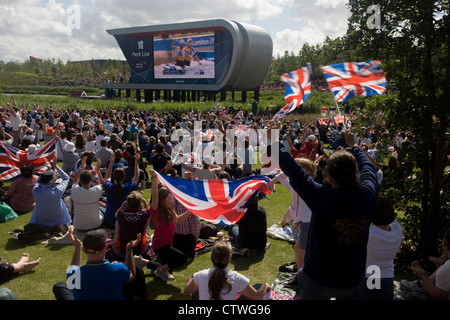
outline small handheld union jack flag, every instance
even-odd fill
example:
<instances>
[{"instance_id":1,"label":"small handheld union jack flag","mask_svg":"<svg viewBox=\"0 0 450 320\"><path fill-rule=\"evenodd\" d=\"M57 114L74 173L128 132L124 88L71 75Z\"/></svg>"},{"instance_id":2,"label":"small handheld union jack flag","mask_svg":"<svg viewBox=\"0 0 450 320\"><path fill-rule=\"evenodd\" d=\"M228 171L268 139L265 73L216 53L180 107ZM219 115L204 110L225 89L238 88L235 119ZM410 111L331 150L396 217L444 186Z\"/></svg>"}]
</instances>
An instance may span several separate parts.
<instances>
[{"instance_id":1,"label":"small handheld union jack flag","mask_svg":"<svg viewBox=\"0 0 450 320\"><path fill-rule=\"evenodd\" d=\"M336 102L341 102L346 101L356 96L382 95L386 90L386 80L385 75L381 67L381 62L377 60L371 60L364 62L350 62L340 63L322 67L322 71L333 95Z\"/></svg>"},{"instance_id":2,"label":"small handheld union jack flag","mask_svg":"<svg viewBox=\"0 0 450 320\"><path fill-rule=\"evenodd\" d=\"M284 107L277 112L273 118L275 120L284 117L288 113L292 111L307 100L311 92L311 66L309 63L307 66L288 73L286 73L281 76L281 80L286 83L285 100L288 103Z\"/></svg>"}]
</instances>

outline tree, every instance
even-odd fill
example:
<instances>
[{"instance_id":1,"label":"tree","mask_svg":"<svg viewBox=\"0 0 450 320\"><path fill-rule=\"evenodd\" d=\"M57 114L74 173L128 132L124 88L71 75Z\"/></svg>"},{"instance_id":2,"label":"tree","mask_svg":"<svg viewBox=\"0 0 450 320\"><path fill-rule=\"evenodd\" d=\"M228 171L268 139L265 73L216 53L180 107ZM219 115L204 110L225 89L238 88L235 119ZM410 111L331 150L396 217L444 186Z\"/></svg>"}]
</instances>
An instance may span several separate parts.
<instances>
[{"instance_id":1,"label":"tree","mask_svg":"<svg viewBox=\"0 0 450 320\"><path fill-rule=\"evenodd\" d=\"M418 222L419 236L419 250L424 257L435 254L438 246L438 236L442 235L444 219L448 219L448 205L441 197L441 192L446 192L443 184L444 172L448 147L448 118L450 79L450 59L448 53L450 41L450 31L449 4L448 0L417 0L413 1L403 0L350 0L348 6L351 12L348 26L347 37L354 48L356 56L362 60L377 59L382 61L388 82L388 90L395 95L378 103L376 107L384 111L388 123L412 132L415 138L415 147L410 158L405 160L406 165L415 165L414 175L421 181L420 213ZM379 25L372 25L370 20L378 11ZM408 200L409 194L401 195ZM418 199L409 198L414 202Z\"/></svg>"}]
</instances>

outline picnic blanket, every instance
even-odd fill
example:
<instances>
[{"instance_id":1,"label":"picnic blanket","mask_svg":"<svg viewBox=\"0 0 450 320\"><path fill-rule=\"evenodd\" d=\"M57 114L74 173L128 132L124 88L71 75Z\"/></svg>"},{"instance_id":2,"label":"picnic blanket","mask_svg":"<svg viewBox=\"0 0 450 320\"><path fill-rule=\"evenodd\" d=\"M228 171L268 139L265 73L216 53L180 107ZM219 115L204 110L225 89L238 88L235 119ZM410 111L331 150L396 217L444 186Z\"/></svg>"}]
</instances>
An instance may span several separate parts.
<instances>
[{"instance_id":1,"label":"picnic blanket","mask_svg":"<svg viewBox=\"0 0 450 320\"><path fill-rule=\"evenodd\" d=\"M50 238L45 241L43 241L44 243L53 244L72 244L69 234L68 230L66 233L60 236L56 235ZM83 241L84 237L87 232L88 231L82 231L75 228L73 230L73 234L78 237L79 241ZM105 230L111 240L114 236L114 229L110 229L105 227L101 228L98 228Z\"/></svg>"},{"instance_id":2,"label":"picnic blanket","mask_svg":"<svg viewBox=\"0 0 450 320\"><path fill-rule=\"evenodd\" d=\"M280 292L271 288L271 290L265 294L262 300L294 300L294 296ZM237 295L237 300L250 300L250 299L246 297L243 293L239 291ZM252 286L257 290L261 287L261 284L256 284Z\"/></svg>"},{"instance_id":3,"label":"picnic blanket","mask_svg":"<svg viewBox=\"0 0 450 320\"><path fill-rule=\"evenodd\" d=\"M32 244L44 242L53 237L60 237L64 235L68 232L68 227L64 225L60 225L51 227L45 227L35 224L30 223L25 225L24 229L16 229L8 233L15 236L13 239L20 240L29 243L34 243Z\"/></svg>"}]
</instances>

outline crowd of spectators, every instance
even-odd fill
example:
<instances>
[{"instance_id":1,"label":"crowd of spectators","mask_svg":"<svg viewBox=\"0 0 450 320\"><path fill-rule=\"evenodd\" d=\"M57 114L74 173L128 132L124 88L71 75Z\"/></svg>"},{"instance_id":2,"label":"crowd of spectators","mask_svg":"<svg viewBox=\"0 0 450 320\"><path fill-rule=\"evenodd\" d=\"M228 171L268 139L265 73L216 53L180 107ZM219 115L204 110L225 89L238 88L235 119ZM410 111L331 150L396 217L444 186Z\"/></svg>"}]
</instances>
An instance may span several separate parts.
<instances>
[{"instance_id":1,"label":"crowd of spectators","mask_svg":"<svg viewBox=\"0 0 450 320\"><path fill-rule=\"evenodd\" d=\"M282 219L283 224L290 225L299 235L295 248L301 299L393 299L393 261L399 247L402 232L388 201L379 195L386 176L414 144L413 135L399 130L391 144L381 143L389 128L370 127L359 137L350 116L340 123L336 121L301 123L296 119L273 121L269 110L254 105L251 111L239 107L217 105L206 111L197 110L157 112L149 110L88 110L81 107L69 110L48 108L19 109L13 98L0 115L0 140L25 152L32 152L52 141L56 141L56 159L46 163L48 170L37 177L28 165L21 169L23 177L5 194L9 204L17 211L32 211L30 223L44 226L67 225L75 248L72 272L78 268L91 279L96 279L92 267L115 261L125 262L118 269L102 268L108 275L118 271L121 275L112 288L103 280L96 289L97 298L107 297L122 298L128 296L116 291L131 284L137 293L145 280L136 270L145 266L164 281L174 281L173 270L182 267L193 255L193 246L197 243L200 230L200 220L176 200L159 182L157 173L191 179L237 179L258 174L268 175L276 183L282 173L294 201ZM214 249L213 268L197 273L186 282L185 293L192 294L200 289L200 298L229 298L225 288L242 290L251 297L260 299L271 286L265 284L258 290L249 287L249 279L227 269L231 253L217 245ZM240 224L229 227L229 234L234 235L236 248L259 252L266 248L266 211L254 201ZM365 284L370 275L366 261L383 267L383 287L379 295L369 295ZM81 291L69 291L58 283L54 288L56 297L63 299L92 298L92 285L86 284ZM440 281L431 280L432 284L439 287L440 298L450 290L443 278L449 279L448 272L442 270ZM101 227L114 229L115 235L111 243L97 230ZM199 162L194 152L187 153L182 147L185 139L189 140L191 149L199 151ZM72 228L86 232L85 244L73 234ZM151 185L151 198L148 203L140 193ZM258 153L266 160L261 168L254 167ZM80 265L81 247L88 256L88 264ZM262 137L247 132L266 128L267 136ZM420 269L415 267L422 279L427 289L432 287ZM207 293L208 279L215 279L214 289ZM154 228L153 239L148 235L150 222ZM382 163L386 155L391 159L388 166ZM275 142L269 133L278 132ZM225 147L219 151L214 149L218 144ZM277 161L273 154L278 152L280 157ZM232 130L232 138L226 133ZM27 197L28 201L16 201Z\"/></svg>"}]
</instances>

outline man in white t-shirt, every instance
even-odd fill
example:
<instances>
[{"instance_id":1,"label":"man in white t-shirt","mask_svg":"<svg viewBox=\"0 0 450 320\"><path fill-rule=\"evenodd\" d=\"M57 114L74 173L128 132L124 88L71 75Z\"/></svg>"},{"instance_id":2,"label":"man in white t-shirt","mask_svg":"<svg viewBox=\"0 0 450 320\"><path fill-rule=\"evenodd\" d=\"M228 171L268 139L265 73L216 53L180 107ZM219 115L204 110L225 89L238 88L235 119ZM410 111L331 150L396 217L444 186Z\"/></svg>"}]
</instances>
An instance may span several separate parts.
<instances>
[{"instance_id":1,"label":"man in white t-shirt","mask_svg":"<svg viewBox=\"0 0 450 320\"><path fill-rule=\"evenodd\" d=\"M103 179L101 174L99 174L99 184L94 184L91 188L92 178L92 172L89 170L85 170L86 166L86 157L83 157L82 164L74 180L71 191L71 195L74 208L74 213L73 224L75 229L82 230L90 230L95 229L101 226L103 222L103 215L100 210L100 205L99 201L103 192ZM101 169L97 166L97 172Z\"/></svg>"},{"instance_id":2,"label":"man in white t-shirt","mask_svg":"<svg viewBox=\"0 0 450 320\"><path fill-rule=\"evenodd\" d=\"M401 283L406 287L412 291L404 298L407 300L450 300L450 259L449 261L450 253L450 229L447 230L442 241L442 248L444 253L440 258L430 257L429 258L438 268L433 274L429 275L427 273L420 265L419 261L414 261L411 265L411 270L421 279L412 281L401 280Z\"/></svg>"}]
</instances>

